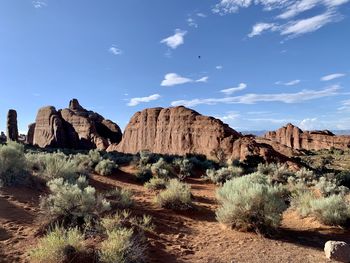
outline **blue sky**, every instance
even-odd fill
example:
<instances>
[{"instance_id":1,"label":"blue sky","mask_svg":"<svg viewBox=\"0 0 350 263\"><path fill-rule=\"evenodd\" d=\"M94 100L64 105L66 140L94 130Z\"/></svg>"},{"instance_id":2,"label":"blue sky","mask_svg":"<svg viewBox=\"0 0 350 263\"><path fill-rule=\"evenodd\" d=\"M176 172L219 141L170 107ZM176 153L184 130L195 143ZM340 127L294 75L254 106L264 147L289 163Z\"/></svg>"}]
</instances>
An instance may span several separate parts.
<instances>
[{"instance_id":1,"label":"blue sky","mask_svg":"<svg viewBox=\"0 0 350 263\"><path fill-rule=\"evenodd\" d=\"M34 121L38 107L53 104L57 109L67 107L70 98L77 98L84 107L95 111L116 122L123 128L135 112L150 107L184 105L192 108L203 114L218 117L237 130L272 130L290 122L307 129L350 129L350 0L183 0L40 0L1 0L0 16L0 130L5 130L7 109L14 108L18 113L19 130L26 131L28 124Z\"/></svg>"}]
</instances>

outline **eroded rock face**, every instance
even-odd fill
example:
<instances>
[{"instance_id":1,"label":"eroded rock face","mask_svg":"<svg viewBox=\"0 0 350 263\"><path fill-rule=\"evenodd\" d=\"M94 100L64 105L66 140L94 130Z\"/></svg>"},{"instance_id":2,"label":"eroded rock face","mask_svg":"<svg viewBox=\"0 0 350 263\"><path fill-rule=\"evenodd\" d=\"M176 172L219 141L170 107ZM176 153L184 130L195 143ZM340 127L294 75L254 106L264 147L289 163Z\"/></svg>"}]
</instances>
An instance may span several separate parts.
<instances>
[{"instance_id":1,"label":"eroded rock face","mask_svg":"<svg viewBox=\"0 0 350 263\"><path fill-rule=\"evenodd\" d=\"M345 150L350 149L350 136L336 136L331 132L326 130L324 131L303 131L297 127L291 124L287 124L287 125L281 128L276 131L272 131L265 134L264 138L284 145L289 147L293 149L302 150L314 150L329 149L333 148Z\"/></svg>"},{"instance_id":2,"label":"eroded rock face","mask_svg":"<svg viewBox=\"0 0 350 263\"><path fill-rule=\"evenodd\" d=\"M28 125L28 131L26 141L26 143L32 145L34 140L35 124L36 123L30 123L32 124Z\"/></svg>"},{"instance_id":3,"label":"eroded rock face","mask_svg":"<svg viewBox=\"0 0 350 263\"><path fill-rule=\"evenodd\" d=\"M181 106L170 108L156 108L146 109L135 114L131 119L125 130L122 140L119 145L113 144L106 150L111 151L116 151L134 154L142 150L148 150L155 153L184 155L187 154L201 154L211 158L213 157L213 151L219 149L223 150L228 159L237 159L244 160L247 155L253 155L257 154L267 158L278 155L272 148L272 147L257 143L253 137L243 136L218 119L201 115L193 110Z\"/></svg>"},{"instance_id":4,"label":"eroded rock face","mask_svg":"<svg viewBox=\"0 0 350 263\"><path fill-rule=\"evenodd\" d=\"M17 114L16 110L11 109L8 111L7 120L7 139L13 141L18 141L18 133L17 118Z\"/></svg>"},{"instance_id":5,"label":"eroded rock face","mask_svg":"<svg viewBox=\"0 0 350 263\"><path fill-rule=\"evenodd\" d=\"M118 125L109 120L104 119L101 115L83 108L75 98L69 102L69 108L56 111L55 107L46 107L39 110L36 121L33 138L33 144L42 147L52 147L80 149L92 149L96 148L104 151L111 143L119 143L122 137L122 133Z\"/></svg>"}]
</instances>

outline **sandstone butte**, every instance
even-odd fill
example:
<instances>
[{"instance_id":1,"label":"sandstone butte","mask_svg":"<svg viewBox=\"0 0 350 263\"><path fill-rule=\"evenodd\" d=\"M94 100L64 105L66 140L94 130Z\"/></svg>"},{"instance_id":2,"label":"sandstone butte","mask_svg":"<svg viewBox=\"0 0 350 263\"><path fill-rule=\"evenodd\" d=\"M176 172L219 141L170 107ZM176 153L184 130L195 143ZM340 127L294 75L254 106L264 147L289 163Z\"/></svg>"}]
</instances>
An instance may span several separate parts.
<instances>
[{"instance_id":1,"label":"sandstone butte","mask_svg":"<svg viewBox=\"0 0 350 263\"><path fill-rule=\"evenodd\" d=\"M318 150L336 148L334 149L349 150L350 148L350 136L336 136L331 132L327 130L321 131L304 131L290 123L285 126L275 131L267 132L264 136L265 139L281 144L296 150Z\"/></svg>"},{"instance_id":2,"label":"sandstone butte","mask_svg":"<svg viewBox=\"0 0 350 263\"><path fill-rule=\"evenodd\" d=\"M49 106L39 109L37 114L35 123L29 125L29 129L27 137L27 143L43 148L50 147L61 148L84 149L92 149L96 148L100 150L105 150L110 144L120 142L122 137L122 133L118 125L109 120L104 119L101 115L92 111L89 111L83 108L75 98L69 102L69 108L63 109L57 111L54 106Z\"/></svg>"},{"instance_id":3,"label":"sandstone butte","mask_svg":"<svg viewBox=\"0 0 350 263\"><path fill-rule=\"evenodd\" d=\"M214 152L220 149L225 153L227 159L235 159L244 160L249 155L258 155L269 161L287 161L288 158L277 152L268 144L259 143L251 136L244 136L231 128L218 119L202 115L193 110L180 106L179 107L163 108L151 108L135 113L125 129L122 140L119 144L113 144L108 147L107 151L115 151L134 154L142 150L148 150L155 153L179 155L192 154L200 154L212 158Z\"/></svg>"}]
</instances>

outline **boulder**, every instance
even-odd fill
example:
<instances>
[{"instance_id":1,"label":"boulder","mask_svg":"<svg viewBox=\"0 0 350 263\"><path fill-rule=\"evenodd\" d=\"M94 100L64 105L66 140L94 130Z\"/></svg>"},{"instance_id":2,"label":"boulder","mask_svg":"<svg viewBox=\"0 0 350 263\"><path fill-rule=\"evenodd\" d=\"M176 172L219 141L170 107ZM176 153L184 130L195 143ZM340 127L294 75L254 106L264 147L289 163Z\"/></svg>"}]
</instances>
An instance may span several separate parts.
<instances>
[{"instance_id":1,"label":"boulder","mask_svg":"<svg viewBox=\"0 0 350 263\"><path fill-rule=\"evenodd\" d=\"M220 149L226 157L226 159L238 159L243 160L249 155L262 155L268 159L274 156L278 158L282 155L275 152L271 146L257 143L252 137L244 136L227 125L220 120L212 117L204 116L195 111L182 106L179 107L146 109L140 112L135 113L128 124L124 132L122 140L119 144L112 144L107 150L134 154L142 150L148 150L155 153L176 155L197 154L204 155L210 158L215 158L215 151Z\"/></svg>"},{"instance_id":2,"label":"boulder","mask_svg":"<svg viewBox=\"0 0 350 263\"><path fill-rule=\"evenodd\" d=\"M327 130L323 131L304 131L290 123L285 126L275 131L271 131L265 134L264 138L269 140L273 142L276 142L296 150L318 150L335 148L336 149L346 150L350 149L350 136L336 136L331 132Z\"/></svg>"},{"instance_id":3,"label":"boulder","mask_svg":"<svg viewBox=\"0 0 350 263\"><path fill-rule=\"evenodd\" d=\"M11 141L18 141L18 133L17 118L17 114L16 110L11 109L8 111L7 120L7 139Z\"/></svg>"},{"instance_id":4,"label":"boulder","mask_svg":"<svg viewBox=\"0 0 350 263\"><path fill-rule=\"evenodd\" d=\"M350 262L350 245L345 242L337 241L327 241L324 248L325 254L327 259L333 260L346 263Z\"/></svg>"},{"instance_id":5,"label":"boulder","mask_svg":"<svg viewBox=\"0 0 350 263\"><path fill-rule=\"evenodd\" d=\"M32 145L34 140L35 124L36 123L30 123L32 124L28 125L28 131L26 141L26 143Z\"/></svg>"},{"instance_id":6,"label":"boulder","mask_svg":"<svg viewBox=\"0 0 350 263\"><path fill-rule=\"evenodd\" d=\"M104 150L112 143L119 143L122 137L122 133L118 125L109 120L104 119L101 115L92 111L89 111L83 108L75 98L69 102L69 108L63 109L56 111L55 107L46 107L38 111L36 123L34 125L33 144L42 147L72 148L73 149L95 149ZM28 135L30 132L31 127L30 127ZM28 141L30 144L30 137Z\"/></svg>"}]
</instances>

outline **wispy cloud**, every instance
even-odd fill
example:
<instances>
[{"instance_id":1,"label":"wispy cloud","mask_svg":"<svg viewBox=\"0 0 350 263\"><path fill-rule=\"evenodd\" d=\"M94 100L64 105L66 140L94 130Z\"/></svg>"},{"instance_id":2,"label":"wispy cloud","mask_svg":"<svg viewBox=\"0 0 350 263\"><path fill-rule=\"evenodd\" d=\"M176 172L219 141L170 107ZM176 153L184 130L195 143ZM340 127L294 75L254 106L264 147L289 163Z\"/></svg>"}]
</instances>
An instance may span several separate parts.
<instances>
[{"instance_id":1,"label":"wispy cloud","mask_svg":"<svg viewBox=\"0 0 350 263\"><path fill-rule=\"evenodd\" d=\"M112 45L108 50L111 54L116 55L120 55L122 54L122 50L118 48L114 45Z\"/></svg>"},{"instance_id":2,"label":"wispy cloud","mask_svg":"<svg viewBox=\"0 0 350 263\"><path fill-rule=\"evenodd\" d=\"M184 44L184 37L187 33L187 31L179 30L181 29L176 29L174 35L168 37L160 41L160 43L165 44L169 47L173 49L175 49L179 46L183 44Z\"/></svg>"},{"instance_id":3,"label":"wispy cloud","mask_svg":"<svg viewBox=\"0 0 350 263\"><path fill-rule=\"evenodd\" d=\"M205 18L208 16L206 14L202 13L198 12L200 13L195 14L199 17Z\"/></svg>"},{"instance_id":4,"label":"wispy cloud","mask_svg":"<svg viewBox=\"0 0 350 263\"><path fill-rule=\"evenodd\" d=\"M337 109L340 111L350 111L350 99L348 100L346 100L342 101L341 105L342 106Z\"/></svg>"},{"instance_id":5,"label":"wispy cloud","mask_svg":"<svg viewBox=\"0 0 350 263\"><path fill-rule=\"evenodd\" d=\"M47 6L47 2L42 0L41 1L37 0L33 0L35 1L32 1L32 3L35 9L36 8L42 8Z\"/></svg>"},{"instance_id":6,"label":"wispy cloud","mask_svg":"<svg viewBox=\"0 0 350 263\"><path fill-rule=\"evenodd\" d=\"M198 24L196 22L193 18L189 17L187 20L187 22L190 27L198 28Z\"/></svg>"},{"instance_id":7,"label":"wispy cloud","mask_svg":"<svg viewBox=\"0 0 350 263\"><path fill-rule=\"evenodd\" d=\"M205 76L201 78L196 80L195 82L207 82L209 78L208 76Z\"/></svg>"},{"instance_id":8,"label":"wispy cloud","mask_svg":"<svg viewBox=\"0 0 350 263\"><path fill-rule=\"evenodd\" d=\"M131 98L128 104L126 105L131 106L136 106L141 103L146 103L157 100L161 97L159 94L154 94L149 96L143 97L141 97Z\"/></svg>"},{"instance_id":9,"label":"wispy cloud","mask_svg":"<svg viewBox=\"0 0 350 263\"><path fill-rule=\"evenodd\" d=\"M247 84L243 83L241 83L236 87L230 88L221 90L220 92L221 92L227 95L230 95L236 92L241 91L247 88Z\"/></svg>"},{"instance_id":10,"label":"wispy cloud","mask_svg":"<svg viewBox=\"0 0 350 263\"><path fill-rule=\"evenodd\" d=\"M275 82L276 85L280 85L291 86L299 84L301 81L302 80L297 79L295 80L294 80L286 82L279 81Z\"/></svg>"},{"instance_id":11,"label":"wispy cloud","mask_svg":"<svg viewBox=\"0 0 350 263\"><path fill-rule=\"evenodd\" d=\"M336 73L328 75L322 77L321 80L322 81L328 81L332 80L346 76L346 74L342 73Z\"/></svg>"},{"instance_id":12,"label":"wispy cloud","mask_svg":"<svg viewBox=\"0 0 350 263\"><path fill-rule=\"evenodd\" d=\"M207 82L209 78L210 77L206 76L200 78L196 80L190 79L192 78L183 77L179 75L176 73L169 73L165 75L164 78L161 83L161 86L172 86L179 85L187 83L196 82Z\"/></svg>"},{"instance_id":13,"label":"wispy cloud","mask_svg":"<svg viewBox=\"0 0 350 263\"><path fill-rule=\"evenodd\" d=\"M278 29L278 28L275 23L258 23L254 25L250 34L248 34L248 37L252 37L260 35L265 31L269 30L274 31Z\"/></svg>"},{"instance_id":14,"label":"wispy cloud","mask_svg":"<svg viewBox=\"0 0 350 263\"><path fill-rule=\"evenodd\" d=\"M223 69L223 66L222 65L218 65L215 67L218 71L219 70Z\"/></svg>"},{"instance_id":15,"label":"wispy cloud","mask_svg":"<svg viewBox=\"0 0 350 263\"><path fill-rule=\"evenodd\" d=\"M319 118L306 118L301 121L298 126L299 127L303 130L314 130L319 128L320 122L318 119Z\"/></svg>"},{"instance_id":16,"label":"wispy cloud","mask_svg":"<svg viewBox=\"0 0 350 263\"><path fill-rule=\"evenodd\" d=\"M222 15L238 12L240 8L247 8L254 5L257 5L262 7L264 11L280 11L280 14L273 18L272 22L260 22L255 24L252 29L251 33L248 34L248 37L252 37L260 35L266 31L278 31L283 36L287 36L287 38L291 38L299 36L303 34L313 32L321 28L330 23L339 21L342 19L342 15L338 11L339 7L349 2L350 0L219 0L212 10L215 13ZM310 17L299 19L293 19L297 16L307 11L318 8L325 10L323 13Z\"/></svg>"},{"instance_id":17,"label":"wispy cloud","mask_svg":"<svg viewBox=\"0 0 350 263\"><path fill-rule=\"evenodd\" d=\"M204 104L207 105L215 105L220 103L229 104L254 104L260 102L270 102L293 103L299 103L305 101L338 95L339 94L340 86L334 85L327 88L320 90L303 90L299 92L291 93L264 94L257 94L253 93L247 94L240 96L233 96L221 98L203 98L188 100L183 100L173 101L170 105L175 106L183 105L189 107L193 107Z\"/></svg>"}]
</instances>

